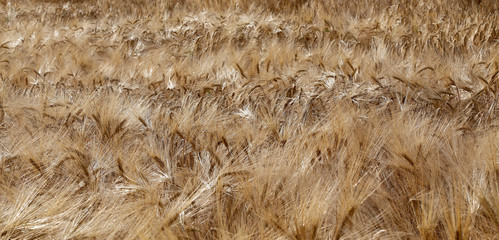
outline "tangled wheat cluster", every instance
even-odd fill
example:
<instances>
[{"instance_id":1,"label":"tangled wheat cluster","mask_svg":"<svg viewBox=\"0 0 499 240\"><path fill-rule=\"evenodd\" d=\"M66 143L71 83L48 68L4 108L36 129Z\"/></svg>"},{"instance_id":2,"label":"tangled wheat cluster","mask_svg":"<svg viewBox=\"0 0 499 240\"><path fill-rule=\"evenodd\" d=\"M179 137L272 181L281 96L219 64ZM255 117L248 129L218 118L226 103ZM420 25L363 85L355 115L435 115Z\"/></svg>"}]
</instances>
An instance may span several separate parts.
<instances>
[{"instance_id":1,"label":"tangled wheat cluster","mask_svg":"<svg viewBox=\"0 0 499 240\"><path fill-rule=\"evenodd\" d=\"M0 239L499 239L499 124L498 113L499 77L498 2L494 0L473 1L431 0L420 1L400 0L361 1L319 0L284 1L270 0L115 1L109 0L68 1L0 0Z\"/></svg>"}]
</instances>

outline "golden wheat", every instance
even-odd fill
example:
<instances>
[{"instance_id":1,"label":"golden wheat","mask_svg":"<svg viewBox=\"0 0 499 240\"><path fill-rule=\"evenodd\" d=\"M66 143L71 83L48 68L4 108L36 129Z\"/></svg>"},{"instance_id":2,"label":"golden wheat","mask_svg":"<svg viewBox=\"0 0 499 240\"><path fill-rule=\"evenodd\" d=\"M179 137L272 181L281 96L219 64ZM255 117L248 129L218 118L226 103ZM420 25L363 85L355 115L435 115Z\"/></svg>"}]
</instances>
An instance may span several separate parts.
<instances>
[{"instance_id":1,"label":"golden wheat","mask_svg":"<svg viewBox=\"0 0 499 240\"><path fill-rule=\"evenodd\" d=\"M494 0L357 1L295 0L286 1L262 0L171 0L167 1L145 0L122 1L104 0L26 0L14 1L0 0L0 239L499 239L499 55L498 2Z\"/></svg>"}]
</instances>

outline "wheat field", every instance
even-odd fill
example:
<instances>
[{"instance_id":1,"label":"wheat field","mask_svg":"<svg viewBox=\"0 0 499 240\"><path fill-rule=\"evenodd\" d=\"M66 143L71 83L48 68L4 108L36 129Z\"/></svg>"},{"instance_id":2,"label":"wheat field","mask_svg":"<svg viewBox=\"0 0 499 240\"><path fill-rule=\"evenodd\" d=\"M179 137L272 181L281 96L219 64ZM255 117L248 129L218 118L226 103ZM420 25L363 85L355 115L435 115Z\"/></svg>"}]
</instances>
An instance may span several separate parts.
<instances>
[{"instance_id":1,"label":"wheat field","mask_svg":"<svg viewBox=\"0 0 499 240\"><path fill-rule=\"evenodd\" d=\"M165 0L68 0L0 0L0 239L435 239L499 239L499 2L495 0L468 1L462 0L365 0L353 1L331 0Z\"/></svg>"}]
</instances>

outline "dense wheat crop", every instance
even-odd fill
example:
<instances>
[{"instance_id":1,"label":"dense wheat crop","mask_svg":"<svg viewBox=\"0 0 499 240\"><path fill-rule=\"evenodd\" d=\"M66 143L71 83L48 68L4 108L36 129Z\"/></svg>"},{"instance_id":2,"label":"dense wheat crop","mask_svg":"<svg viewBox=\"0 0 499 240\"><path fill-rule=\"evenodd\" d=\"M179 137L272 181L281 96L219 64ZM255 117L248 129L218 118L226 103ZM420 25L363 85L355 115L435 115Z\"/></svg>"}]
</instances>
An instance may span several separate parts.
<instances>
[{"instance_id":1,"label":"dense wheat crop","mask_svg":"<svg viewBox=\"0 0 499 240\"><path fill-rule=\"evenodd\" d=\"M499 239L499 55L498 2L494 0L471 1L457 0L381 0L377 1L303 0L288 1L266 0L119 1L107 0L72 1L0 0L0 239L457 239Z\"/></svg>"}]
</instances>

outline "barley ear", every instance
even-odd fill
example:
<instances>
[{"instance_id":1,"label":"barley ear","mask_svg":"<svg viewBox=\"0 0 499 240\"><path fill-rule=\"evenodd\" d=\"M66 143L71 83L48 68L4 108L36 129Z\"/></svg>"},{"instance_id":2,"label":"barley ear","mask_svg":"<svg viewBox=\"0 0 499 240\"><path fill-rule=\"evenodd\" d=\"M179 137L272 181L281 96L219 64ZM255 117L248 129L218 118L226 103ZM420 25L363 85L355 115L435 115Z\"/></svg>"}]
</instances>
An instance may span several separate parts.
<instances>
[{"instance_id":1,"label":"barley ear","mask_svg":"<svg viewBox=\"0 0 499 240\"><path fill-rule=\"evenodd\" d=\"M3 123L4 117L4 111L3 100L4 99L0 98L0 124Z\"/></svg>"}]
</instances>

